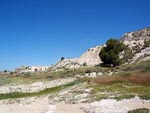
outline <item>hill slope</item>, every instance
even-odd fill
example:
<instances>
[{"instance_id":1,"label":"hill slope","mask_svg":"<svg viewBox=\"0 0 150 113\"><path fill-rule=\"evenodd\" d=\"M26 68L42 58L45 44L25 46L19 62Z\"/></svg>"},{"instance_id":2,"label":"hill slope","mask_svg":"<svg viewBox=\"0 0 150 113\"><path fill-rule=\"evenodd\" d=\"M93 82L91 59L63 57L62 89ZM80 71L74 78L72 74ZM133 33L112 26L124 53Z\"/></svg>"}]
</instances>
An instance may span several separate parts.
<instances>
[{"instance_id":1,"label":"hill slope","mask_svg":"<svg viewBox=\"0 0 150 113\"><path fill-rule=\"evenodd\" d=\"M133 53L134 54L133 59L132 59L129 61L134 62L146 60L150 60L150 28L143 28L145 29L138 30L134 32L129 32L124 34L120 39L124 44L129 46ZM99 58L99 54L103 46L97 46L92 48L91 48L80 56L79 58L67 59L60 61L53 66L53 69L64 68L78 68L84 65L90 66L94 66L99 64L101 63L101 59Z\"/></svg>"}]
</instances>

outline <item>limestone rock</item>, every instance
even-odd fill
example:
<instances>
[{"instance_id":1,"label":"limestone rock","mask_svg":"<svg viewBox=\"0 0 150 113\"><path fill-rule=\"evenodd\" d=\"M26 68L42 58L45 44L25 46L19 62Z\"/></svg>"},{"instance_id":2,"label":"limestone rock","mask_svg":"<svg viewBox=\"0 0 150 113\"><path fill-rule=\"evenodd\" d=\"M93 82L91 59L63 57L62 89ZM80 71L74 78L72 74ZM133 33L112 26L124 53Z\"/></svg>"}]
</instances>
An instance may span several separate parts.
<instances>
[{"instance_id":1,"label":"limestone rock","mask_svg":"<svg viewBox=\"0 0 150 113\"><path fill-rule=\"evenodd\" d=\"M99 54L103 46L98 46L91 48L82 55L80 57L71 59L65 59L61 61L60 61L55 65L53 66L53 70L60 68L78 68L84 65L89 66L93 66L97 65L101 63L101 59L99 58Z\"/></svg>"},{"instance_id":2,"label":"limestone rock","mask_svg":"<svg viewBox=\"0 0 150 113\"><path fill-rule=\"evenodd\" d=\"M144 28L146 29L138 30L139 31L125 33L120 39L120 41L124 43L124 44L129 46L133 53L134 54L133 59L130 60L130 63L137 62L137 61L150 60L150 28ZM102 46L98 46L91 48L79 57L77 58L69 59L65 59L61 61L60 61L55 65L53 67L54 71L55 69L64 68L78 68L85 65L90 66L94 66L99 64L102 63L101 59L99 58L99 54L101 50L104 46L104 45Z\"/></svg>"},{"instance_id":3,"label":"limestone rock","mask_svg":"<svg viewBox=\"0 0 150 113\"><path fill-rule=\"evenodd\" d=\"M145 60L150 60L150 28L144 28L146 29L139 30L134 32L126 33L121 37L120 41L122 41L126 46L127 44L132 51L133 51L134 55L132 59L131 58L131 63Z\"/></svg>"}]
</instances>

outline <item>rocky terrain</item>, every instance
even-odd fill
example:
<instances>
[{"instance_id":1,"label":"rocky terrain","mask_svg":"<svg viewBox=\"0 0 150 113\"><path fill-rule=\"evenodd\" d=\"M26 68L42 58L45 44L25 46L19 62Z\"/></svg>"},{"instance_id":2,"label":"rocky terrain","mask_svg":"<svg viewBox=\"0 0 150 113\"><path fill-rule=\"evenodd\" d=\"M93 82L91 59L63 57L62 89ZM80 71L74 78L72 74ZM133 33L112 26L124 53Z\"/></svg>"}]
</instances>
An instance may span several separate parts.
<instances>
[{"instance_id":1,"label":"rocky terrain","mask_svg":"<svg viewBox=\"0 0 150 113\"><path fill-rule=\"evenodd\" d=\"M59 92L52 94L45 95L36 97L26 98L11 99L5 100L1 100L0 103L0 113L46 113L126 113L131 110L141 108L149 108L150 110L150 100L143 100L138 97L137 97L130 99L125 99L118 101L114 99L104 99L97 101L92 102L91 91L93 90L91 89L86 88L86 84L85 83L81 83L74 86L68 88Z\"/></svg>"},{"instance_id":2,"label":"rocky terrain","mask_svg":"<svg viewBox=\"0 0 150 113\"><path fill-rule=\"evenodd\" d=\"M150 52L150 28L143 28L145 29L137 30L139 31L125 33L125 34L121 36L120 41L124 43L126 45L131 49L133 53L133 58L129 61L132 63L138 61L149 60ZM94 66L100 64L102 62L100 58L99 59L99 54L101 50L104 45L102 46L98 46L91 48L78 58L68 59L67 59L60 61L53 66L53 68L54 70L58 68L78 68L84 65L90 66Z\"/></svg>"},{"instance_id":3,"label":"rocky terrain","mask_svg":"<svg viewBox=\"0 0 150 113\"><path fill-rule=\"evenodd\" d=\"M24 84L18 85L14 84L10 85L0 86L0 94L3 94L17 92L28 93L37 92L41 91L47 88L53 88L51 87L61 86L70 82L72 82L76 79L74 78L70 78L68 79L58 79L51 81L45 81L37 82L30 84Z\"/></svg>"},{"instance_id":4,"label":"rocky terrain","mask_svg":"<svg viewBox=\"0 0 150 113\"><path fill-rule=\"evenodd\" d=\"M78 68L85 65L86 66L93 66L97 65L101 63L101 61L99 57L100 50L101 50L103 46L98 46L91 48L78 58L69 59L65 59L61 61L59 61L55 66L54 64L53 70L60 68Z\"/></svg>"},{"instance_id":5,"label":"rocky terrain","mask_svg":"<svg viewBox=\"0 0 150 113\"><path fill-rule=\"evenodd\" d=\"M35 72L35 70L38 71L47 71L49 67L50 68L53 70L57 70L67 68L69 69L74 68L78 68L84 66L94 66L98 65L102 62L99 56L99 54L101 50L105 45L106 44L102 45L101 45L93 47L89 49L79 57L75 58L65 59L58 61L55 65L51 67L45 66L44 67L40 66L24 67L22 70L22 67L17 69L16 70L20 72ZM150 28L146 28L132 32L127 32L118 39L130 48L132 52L133 56L133 58L129 60L128 64L129 63L133 63L139 61L141 61L150 60L149 55L150 57Z\"/></svg>"},{"instance_id":6,"label":"rocky terrain","mask_svg":"<svg viewBox=\"0 0 150 113\"><path fill-rule=\"evenodd\" d=\"M91 48L78 58L68 59L64 59L60 61L50 69L45 72L19 73L14 73L10 74L5 72L4 74L0 75L0 113L129 113L129 111L143 108L150 109L150 61L150 28L146 28L135 32L125 33L119 40L130 47L133 53L133 58L127 64L116 67L103 67L97 66L101 61L99 54L103 46L98 46ZM149 111L145 113L150 113Z\"/></svg>"},{"instance_id":7,"label":"rocky terrain","mask_svg":"<svg viewBox=\"0 0 150 113\"><path fill-rule=\"evenodd\" d=\"M150 54L150 28L147 28L133 32L126 33L120 38L120 42L121 40L124 44L129 46L133 52L134 54L132 61L131 59L132 63L134 62L146 60L150 60L150 56L149 58Z\"/></svg>"}]
</instances>

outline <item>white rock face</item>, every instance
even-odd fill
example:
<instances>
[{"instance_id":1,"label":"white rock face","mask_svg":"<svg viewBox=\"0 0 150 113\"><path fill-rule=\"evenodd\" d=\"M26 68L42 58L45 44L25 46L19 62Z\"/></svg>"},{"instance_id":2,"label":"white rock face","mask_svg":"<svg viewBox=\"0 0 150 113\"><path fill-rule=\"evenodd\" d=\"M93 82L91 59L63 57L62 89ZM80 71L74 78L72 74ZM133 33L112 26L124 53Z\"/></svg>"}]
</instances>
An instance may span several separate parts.
<instances>
[{"instance_id":1,"label":"white rock face","mask_svg":"<svg viewBox=\"0 0 150 113\"><path fill-rule=\"evenodd\" d=\"M135 54L132 60L132 64L134 62L146 61L150 60L150 47L148 47L146 48L141 50L141 52Z\"/></svg>"},{"instance_id":2,"label":"white rock face","mask_svg":"<svg viewBox=\"0 0 150 113\"><path fill-rule=\"evenodd\" d=\"M149 41L150 43L150 28L147 28L133 32L125 33L120 39L124 44L129 46L134 53L135 54L133 59L130 61L134 62L138 60L139 58L141 62L142 60L148 60L150 59L149 56L149 49L146 49L145 46L145 41L147 42ZM66 59L62 61L59 61L54 67L53 65L53 69L62 68L78 68L82 66L84 65L82 64L86 64L88 66L94 66L100 64L102 62L100 58L99 59L99 54L101 50L104 46L98 46L91 48L83 54L78 58L70 59ZM148 54L147 55L145 58L144 54Z\"/></svg>"},{"instance_id":3,"label":"white rock face","mask_svg":"<svg viewBox=\"0 0 150 113\"><path fill-rule=\"evenodd\" d=\"M64 68L64 67L67 68L78 68L84 65L84 64L88 66L93 66L97 65L101 63L101 59L99 58L99 54L103 46L98 46L91 48L78 58L69 59L65 59L61 61L59 61L54 67L53 65L53 69Z\"/></svg>"},{"instance_id":4,"label":"white rock face","mask_svg":"<svg viewBox=\"0 0 150 113\"><path fill-rule=\"evenodd\" d=\"M100 62L101 64L101 59L99 58L99 54L103 46L98 46L91 48L77 59L77 62L82 65L83 64L85 63L89 66L94 66L99 64Z\"/></svg>"},{"instance_id":5,"label":"white rock face","mask_svg":"<svg viewBox=\"0 0 150 113\"><path fill-rule=\"evenodd\" d=\"M121 41L126 45L128 45L131 50L133 51L134 55L133 59L131 59L131 63L135 62L140 61L150 60L150 44L148 45L149 47L145 47L145 42L150 42L150 28L144 28L146 29L139 30L137 31L124 34L120 40Z\"/></svg>"},{"instance_id":6,"label":"white rock face","mask_svg":"<svg viewBox=\"0 0 150 113\"><path fill-rule=\"evenodd\" d=\"M135 51L135 49L142 49L144 45L144 41L150 41L150 28L147 28L133 32L125 33L120 39L120 41L124 42L124 44L128 45L131 49Z\"/></svg>"},{"instance_id":7,"label":"white rock face","mask_svg":"<svg viewBox=\"0 0 150 113\"><path fill-rule=\"evenodd\" d=\"M75 59L65 59L61 61L59 61L54 67L53 65L53 70L64 68L79 68L80 66L81 65L77 62L77 58L73 58Z\"/></svg>"}]
</instances>

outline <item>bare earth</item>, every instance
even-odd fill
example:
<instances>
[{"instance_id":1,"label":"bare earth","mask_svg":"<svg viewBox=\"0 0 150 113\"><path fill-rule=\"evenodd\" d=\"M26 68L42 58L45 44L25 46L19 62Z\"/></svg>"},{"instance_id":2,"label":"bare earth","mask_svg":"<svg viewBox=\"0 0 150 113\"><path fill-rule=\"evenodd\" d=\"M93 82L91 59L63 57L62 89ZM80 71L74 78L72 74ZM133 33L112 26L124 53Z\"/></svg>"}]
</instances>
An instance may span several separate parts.
<instances>
[{"instance_id":1,"label":"bare earth","mask_svg":"<svg viewBox=\"0 0 150 113\"><path fill-rule=\"evenodd\" d=\"M150 110L150 101L142 100L137 97L133 99L127 100L127 99L125 100L117 101L113 99L105 99L98 102L88 103L71 104L59 103L55 105L51 105L49 102L49 101L48 97L37 97L39 98L32 97L34 98L29 98L17 100L4 100L0 101L0 113L126 113L130 110L132 110L138 108L149 108Z\"/></svg>"}]
</instances>

